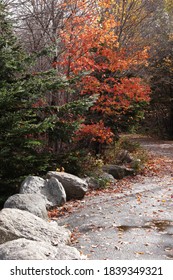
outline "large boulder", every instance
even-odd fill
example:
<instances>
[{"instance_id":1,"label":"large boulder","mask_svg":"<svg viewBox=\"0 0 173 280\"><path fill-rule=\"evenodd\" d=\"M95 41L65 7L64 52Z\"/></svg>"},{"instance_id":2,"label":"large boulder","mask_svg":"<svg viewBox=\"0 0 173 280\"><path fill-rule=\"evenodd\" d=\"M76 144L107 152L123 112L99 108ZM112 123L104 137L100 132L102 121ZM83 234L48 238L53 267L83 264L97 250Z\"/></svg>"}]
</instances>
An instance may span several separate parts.
<instances>
[{"instance_id":1,"label":"large boulder","mask_svg":"<svg viewBox=\"0 0 173 280\"><path fill-rule=\"evenodd\" d=\"M48 216L45 204L45 199L39 194L16 194L14 195L9 197L5 203L4 206L4 208L15 208L27 211L43 219L47 220L48 218Z\"/></svg>"},{"instance_id":2,"label":"large boulder","mask_svg":"<svg viewBox=\"0 0 173 280\"><path fill-rule=\"evenodd\" d=\"M43 178L36 176L29 176L22 182L21 186L20 191L20 193L25 194L23 193L31 194L35 193L36 194L42 193L42 191L44 188L45 184L45 180Z\"/></svg>"},{"instance_id":3,"label":"large boulder","mask_svg":"<svg viewBox=\"0 0 173 280\"><path fill-rule=\"evenodd\" d=\"M62 206L66 201L66 193L64 188L60 182L59 182L57 178L56 178L53 177L48 180L46 180L46 182L44 190L45 195L48 200L52 206Z\"/></svg>"},{"instance_id":4,"label":"large boulder","mask_svg":"<svg viewBox=\"0 0 173 280\"><path fill-rule=\"evenodd\" d=\"M104 171L110 174L116 179L121 179L127 176L130 176L135 174L134 169L123 167L125 166L111 165L107 165L103 166L103 171Z\"/></svg>"},{"instance_id":5,"label":"large boulder","mask_svg":"<svg viewBox=\"0 0 173 280\"><path fill-rule=\"evenodd\" d=\"M44 180L44 179L37 176L28 176L23 182L20 189L20 193L23 194L39 194L43 196L44 196L46 205L47 209L48 208L56 206L62 206L66 201L66 194L64 189L62 185L56 178L52 178L49 180Z\"/></svg>"},{"instance_id":6,"label":"large boulder","mask_svg":"<svg viewBox=\"0 0 173 280\"><path fill-rule=\"evenodd\" d=\"M4 244L0 245L0 260L79 260L83 258L84 258L77 249L69 246L60 244L57 246L52 246L50 243L42 241L38 241L28 240L24 238L21 238L16 240L5 242Z\"/></svg>"},{"instance_id":7,"label":"large boulder","mask_svg":"<svg viewBox=\"0 0 173 280\"><path fill-rule=\"evenodd\" d=\"M48 222L26 211L12 208L5 208L0 211L0 244L9 241L20 238L24 238L37 241L45 241L50 243L54 245L61 243L68 243L70 240L70 231L64 228L59 226L55 221Z\"/></svg>"},{"instance_id":8,"label":"large boulder","mask_svg":"<svg viewBox=\"0 0 173 280\"><path fill-rule=\"evenodd\" d=\"M47 178L49 179L53 177L59 180L62 184L65 190L67 198L67 200L74 199L82 199L88 189L88 185L87 182L74 175L64 172L49 171L47 174Z\"/></svg>"}]
</instances>

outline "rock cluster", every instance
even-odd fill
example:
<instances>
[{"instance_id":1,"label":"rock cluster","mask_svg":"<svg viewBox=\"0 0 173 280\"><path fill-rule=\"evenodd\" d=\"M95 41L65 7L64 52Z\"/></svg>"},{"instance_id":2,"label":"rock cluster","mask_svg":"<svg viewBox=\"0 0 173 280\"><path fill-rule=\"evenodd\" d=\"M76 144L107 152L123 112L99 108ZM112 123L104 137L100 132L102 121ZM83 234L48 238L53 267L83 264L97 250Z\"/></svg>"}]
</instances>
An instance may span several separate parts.
<instances>
[{"instance_id":1,"label":"rock cluster","mask_svg":"<svg viewBox=\"0 0 173 280\"><path fill-rule=\"evenodd\" d=\"M116 164L110 164L103 166L103 171L113 176L115 180L116 179L122 179L127 176L132 176L136 174L135 166L140 164L140 159L134 159L127 150L120 150L115 159ZM128 167L129 165L130 167L130 168Z\"/></svg>"},{"instance_id":2,"label":"rock cluster","mask_svg":"<svg viewBox=\"0 0 173 280\"><path fill-rule=\"evenodd\" d=\"M87 191L88 184L83 180L73 175L63 172L48 172L46 179L41 178L37 176L30 176L25 179L20 188L20 193L12 196L5 202L4 207L0 212L0 260L7 260L12 259L16 260L19 259L23 260L28 259L44 260L49 259L53 260L74 259L82 259L85 257L80 254L78 250L70 246L70 238L71 234L69 230L62 226L59 226L56 221L52 221L48 219L47 210L51 207L63 205L66 201L73 198L82 199Z\"/></svg>"},{"instance_id":3,"label":"rock cluster","mask_svg":"<svg viewBox=\"0 0 173 280\"><path fill-rule=\"evenodd\" d=\"M52 221L48 219L47 210L53 207L59 207L71 199L82 199L87 191L88 190L88 186L96 189L100 187L99 180L92 178L79 179L79 177L63 172L48 171L45 179L37 176L30 176L25 179L21 185L19 193L8 198L4 205L4 207L0 212L0 260L19 259L24 260L29 259L44 260L49 259L53 260L74 259L83 259L78 250L70 246L70 238L71 234L69 230L62 226L59 226L56 221ZM99 179L114 184L116 179L120 179L126 176L134 174L134 170L116 165L107 165L103 167L103 173ZM131 161L131 158L127 157L127 152L125 156L126 161ZM124 154L122 155L124 161Z\"/></svg>"}]
</instances>

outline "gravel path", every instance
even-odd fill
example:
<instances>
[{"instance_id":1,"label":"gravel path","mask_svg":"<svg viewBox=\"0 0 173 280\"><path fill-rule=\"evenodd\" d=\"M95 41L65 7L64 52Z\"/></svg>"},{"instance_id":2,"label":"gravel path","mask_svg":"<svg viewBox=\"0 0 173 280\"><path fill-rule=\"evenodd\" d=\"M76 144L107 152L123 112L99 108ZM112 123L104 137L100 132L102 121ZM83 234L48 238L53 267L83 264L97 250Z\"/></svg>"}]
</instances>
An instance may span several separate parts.
<instances>
[{"instance_id":1,"label":"gravel path","mask_svg":"<svg viewBox=\"0 0 173 280\"><path fill-rule=\"evenodd\" d=\"M86 196L79 206L74 212L67 216L62 217L57 220L60 225L65 225L73 231L74 240L73 245L89 257L87 258L96 260L103 259L133 259L173 259L173 179L172 175L173 171L173 142L167 141L156 141L147 138L133 137L132 141L139 141L145 149L149 150L154 158L159 158L159 162L161 169L163 163L163 172L158 173L148 176L139 176L132 182L130 187L126 188L120 193L102 193L98 196Z\"/></svg>"}]
</instances>

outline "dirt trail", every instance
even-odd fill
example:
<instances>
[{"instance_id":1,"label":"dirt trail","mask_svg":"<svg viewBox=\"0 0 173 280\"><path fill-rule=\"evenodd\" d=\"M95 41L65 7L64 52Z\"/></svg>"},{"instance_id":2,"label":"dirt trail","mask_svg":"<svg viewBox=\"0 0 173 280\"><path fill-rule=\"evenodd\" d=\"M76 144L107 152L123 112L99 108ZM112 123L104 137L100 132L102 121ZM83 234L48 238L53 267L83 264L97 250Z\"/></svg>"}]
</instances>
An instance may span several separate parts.
<instances>
[{"instance_id":1,"label":"dirt trail","mask_svg":"<svg viewBox=\"0 0 173 280\"><path fill-rule=\"evenodd\" d=\"M116 191L116 185L114 191L106 193L102 193L98 196L86 196L84 200L79 203L75 211L67 216L58 218L58 223L66 226L73 231L73 245L89 257L88 259L158 259L173 259L173 141L156 141L152 139L134 136L131 141L139 141L145 149L149 150L153 159L158 167L159 172L152 172L146 176L138 176L132 180L129 187L128 180L124 181L124 187L120 192Z\"/></svg>"},{"instance_id":2,"label":"dirt trail","mask_svg":"<svg viewBox=\"0 0 173 280\"><path fill-rule=\"evenodd\" d=\"M173 141L169 141L157 140L150 137L146 137L137 135L129 135L130 139L133 141L138 142L146 149L157 156L163 156L173 160Z\"/></svg>"}]
</instances>

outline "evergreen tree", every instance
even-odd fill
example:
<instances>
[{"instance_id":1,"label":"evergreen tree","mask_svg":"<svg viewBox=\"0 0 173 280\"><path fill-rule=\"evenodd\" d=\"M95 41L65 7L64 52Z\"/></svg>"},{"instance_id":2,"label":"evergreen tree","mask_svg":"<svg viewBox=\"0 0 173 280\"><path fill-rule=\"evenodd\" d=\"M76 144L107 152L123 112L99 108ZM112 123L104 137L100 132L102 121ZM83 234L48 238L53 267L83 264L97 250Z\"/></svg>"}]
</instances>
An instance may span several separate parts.
<instances>
[{"instance_id":1,"label":"evergreen tree","mask_svg":"<svg viewBox=\"0 0 173 280\"><path fill-rule=\"evenodd\" d=\"M12 31L12 27L7 19L3 6L0 4L0 186L10 185L14 186L21 182L22 179L30 174L35 175L43 173L51 166L56 158L58 152L55 148L58 142L64 143L70 145L74 133L78 128L81 121L80 116L84 114L93 103L94 97L89 99L85 98L59 106L50 104L47 97L51 94L60 91L72 92L73 85L76 81L77 77L73 80L67 80L62 77L58 77L55 69L42 73L31 73L31 58L25 54L19 45Z\"/></svg>"},{"instance_id":2,"label":"evergreen tree","mask_svg":"<svg viewBox=\"0 0 173 280\"><path fill-rule=\"evenodd\" d=\"M0 6L0 182L1 186L12 184L15 185L22 180L23 177L32 174L39 174L40 172L45 171L49 164L52 156L48 148L46 132L54 128L56 114L51 114L51 109L43 105L46 98L46 94L54 88L56 89L67 85L58 79L53 71L45 73L27 74L26 68L28 59L19 45L12 31L12 27L7 19L2 3Z\"/></svg>"},{"instance_id":3,"label":"evergreen tree","mask_svg":"<svg viewBox=\"0 0 173 280\"><path fill-rule=\"evenodd\" d=\"M34 100L38 99L38 91L40 95L43 88L42 81L35 77L27 76L24 67L25 55L19 46L12 32L12 28L7 19L2 5L0 5L0 84L0 178L1 184L12 181L28 173L32 173L36 170L42 170L45 163L44 163L44 156L36 152L36 147L40 146L41 142L29 137L29 136L43 132L48 126L46 119L41 119L33 106Z\"/></svg>"}]
</instances>

